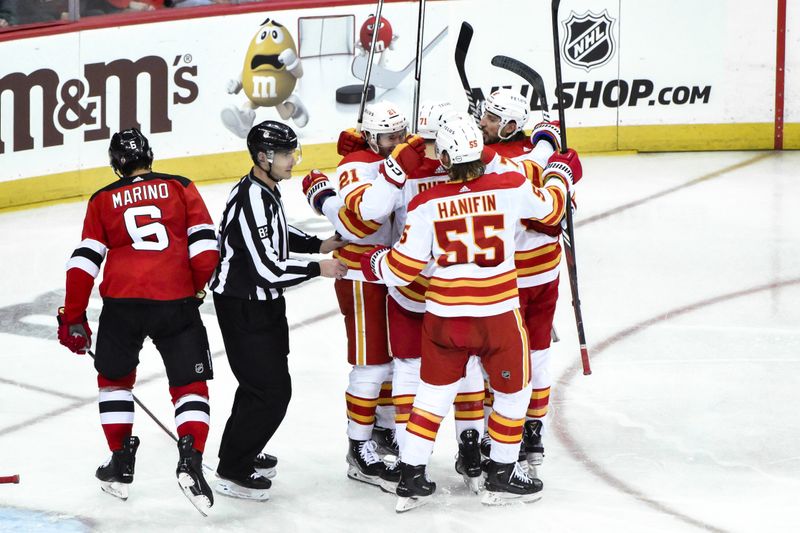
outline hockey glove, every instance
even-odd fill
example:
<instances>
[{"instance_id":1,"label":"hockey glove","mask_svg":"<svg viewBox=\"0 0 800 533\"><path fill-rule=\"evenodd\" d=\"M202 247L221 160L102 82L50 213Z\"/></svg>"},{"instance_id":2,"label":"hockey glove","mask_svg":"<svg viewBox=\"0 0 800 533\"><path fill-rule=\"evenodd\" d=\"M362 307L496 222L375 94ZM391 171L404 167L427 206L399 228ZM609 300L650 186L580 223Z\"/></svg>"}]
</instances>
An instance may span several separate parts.
<instances>
[{"instance_id":1,"label":"hockey glove","mask_svg":"<svg viewBox=\"0 0 800 533\"><path fill-rule=\"evenodd\" d=\"M571 191L572 187L582 178L582 166L578 154L572 149L568 149L565 153L555 152L550 158L544 170L543 181L546 187L548 181L554 178L561 179L567 187L567 191Z\"/></svg>"},{"instance_id":2,"label":"hockey glove","mask_svg":"<svg viewBox=\"0 0 800 533\"><path fill-rule=\"evenodd\" d=\"M92 332L88 324L86 315L84 312L81 318L81 322L73 324L68 324L64 318L64 307L60 307L57 314L58 328L58 338L60 343L76 354L85 354L91 347L91 338Z\"/></svg>"},{"instance_id":3,"label":"hockey glove","mask_svg":"<svg viewBox=\"0 0 800 533\"><path fill-rule=\"evenodd\" d=\"M368 145L362 134L358 132L355 128L349 128L340 132L337 144L337 153L342 156L346 156L354 152L361 150L366 149Z\"/></svg>"},{"instance_id":4,"label":"hockey glove","mask_svg":"<svg viewBox=\"0 0 800 533\"><path fill-rule=\"evenodd\" d=\"M381 168L381 172L387 181L399 188L403 187L408 174L414 171L422 165L425 157L425 142L423 138L417 135L412 135L405 142L398 145L386 159Z\"/></svg>"},{"instance_id":5,"label":"hockey glove","mask_svg":"<svg viewBox=\"0 0 800 533\"><path fill-rule=\"evenodd\" d=\"M322 215L322 208L326 200L331 197L336 195L336 191L327 176L318 170L313 170L302 179L302 190L306 197L309 204L317 214Z\"/></svg>"},{"instance_id":6,"label":"hockey glove","mask_svg":"<svg viewBox=\"0 0 800 533\"><path fill-rule=\"evenodd\" d=\"M367 282L375 282L381 280L380 272L380 268L379 264L381 259L388 254L391 249L385 246L377 246L372 249L362 254L360 259L361 269Z\"/></svg>"},{"instance_id":7,"label":"hockey glove","mask_svg":"<svg viewBox=\"0 0 800 533\"><path fill-rule=\"evenodd\" d=\"M556 152L560 152L561 148L560 121L544 121L535 125L532 131L531 138L531 143L534 147L541 140L548 142Z\"/></svg>"}]
</instances>

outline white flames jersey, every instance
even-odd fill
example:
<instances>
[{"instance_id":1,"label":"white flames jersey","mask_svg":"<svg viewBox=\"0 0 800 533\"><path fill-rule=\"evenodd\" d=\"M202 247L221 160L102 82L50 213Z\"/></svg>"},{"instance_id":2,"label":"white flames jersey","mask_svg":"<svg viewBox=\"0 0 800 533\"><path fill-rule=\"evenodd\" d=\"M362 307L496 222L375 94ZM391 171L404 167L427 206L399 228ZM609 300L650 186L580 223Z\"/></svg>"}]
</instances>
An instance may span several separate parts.
<instances>
[{"instance_id":1,"label":"white flames jersey","mask_svg":"<svg viewBox=\"0 0 800 533\"><path fill-rule=\"evenodd\" d=\"M527 221L517 235L515 256L519 287L529 287L542 285L558 278L561 259L560 222L565 214L566 205L548 221ZM506 168L509 163L516 164L534 186L542 187L543 170L554 151L551 145L545 141L539 141L535 148L530 144L529 138L517 141L499 142L488 146L499 154L494 163L499 159L500 168ZM487 171L495 168L490 164Z\"/></svg>"},{"instance_id":2,"label":"white flames jersey","mask_svg":"<svg viewBox=\"0 0 800 533\"><path fill-rule=\"evenodd\" d=\"M439 316L493 316L519 307L516 272L514 261L515 237L520 219L549 220L558 209L562 209L567 194L565 185L559 180L552 180L545 189L535 189L522 174L515 172L487 174L466 182L452 182L438 185L420 193L410 202L408 216L402 236L390 251L375 266L375 274L391 286L408 285L433 261L431 276L426 293L426 311Z\"/></svg>"},{"instance_id":3,"label":"white flames jersey","mask_svg":"<svg viewBox=\"0 0 800 533\"><path fill-rule=\"evenodd\" d=\"M365 281L360 265L360 256L375 245L391 245L394 240L392 226L389 216L393 206L400 194L398 189L384 180L375 180L385 159L370 150L361 150L350 154L341 161L336 174L339 184L339 198L326 201L322 211L348 244L334 252L334 256L342 261L349 269L344 279ZM390 197L390 206L387 210L376 198ZM382 206L381 209L370 208L375 205Z\"/></svg>"}]
</instances>

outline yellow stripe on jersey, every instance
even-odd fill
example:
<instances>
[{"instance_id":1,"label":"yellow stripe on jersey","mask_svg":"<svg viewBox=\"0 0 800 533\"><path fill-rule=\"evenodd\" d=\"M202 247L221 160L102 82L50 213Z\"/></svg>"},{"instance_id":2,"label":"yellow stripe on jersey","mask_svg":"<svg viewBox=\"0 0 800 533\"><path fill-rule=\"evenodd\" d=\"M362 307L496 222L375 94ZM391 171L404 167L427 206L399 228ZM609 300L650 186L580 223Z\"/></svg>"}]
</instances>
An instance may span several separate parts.
<instances>
[{"instance_id":1,"label":"yellow stripe on jersey","mask_svg":"<svg viewBox=\"0 0 800 533\"><path fill-rule=\"evenodd\" d=\"M354 298L355 308L356 360L357 365L366 365L366 359L365 336L364 334L365 322L364 311L363 292L362 283L358 281L353 281Z\"/></svg>"},{"instance_id":2,"label":"yellow stripe on jersey","mask_svg":"<svg viewBox=\"0 0 800 533\"><path fill-rule=\"evenodd\" d=\"M529 251L520 252L516 252L514 256L516 261L531 259L540 256L553 252L556 248L560 247L558 241Z\"/></svg>"},{"instance_id":3,"label":"yellow stripe on jersey","mask_svg":"<svg viewBox=\"0 0 800 533\"><path fill-rule=\"evenodd\" d=\"M432 300L438 303L446 305L484 305L496 303L510 299L518 296L518 290L515 286L515 288L498 294L480 297L476 296L447 296L439 292L433 291L430 287L426 295L427 299Z\"/></svg>"},{"instance_id":4,"label":"yellow stripe on jersey","mask_svg":"<svg viewBox=\"0 0 800 533\"><path fill-rule=\"evenodd\" d=\"M516 319L518 328L520 332L523 343L522 347L523 371L523 376L522 387L524 388L530 380L530 362L531 364L530 356L529 343L527 331L519 309L514 309L514 315Z\"/></svg>"},{"instance_id":5,"label":"yellow stripe on jersey","mask_svg":"<svg viewBox=\"0 0 800 533\"><path fill-rule=\"evenodd\" d=\"M467 287L488 287L501 284L516 278L516 271L512 270L504 274L486 279L460 278L451 279L437 278L430 278L429 289L439 288Z\"/></svg>"}]
</instances>

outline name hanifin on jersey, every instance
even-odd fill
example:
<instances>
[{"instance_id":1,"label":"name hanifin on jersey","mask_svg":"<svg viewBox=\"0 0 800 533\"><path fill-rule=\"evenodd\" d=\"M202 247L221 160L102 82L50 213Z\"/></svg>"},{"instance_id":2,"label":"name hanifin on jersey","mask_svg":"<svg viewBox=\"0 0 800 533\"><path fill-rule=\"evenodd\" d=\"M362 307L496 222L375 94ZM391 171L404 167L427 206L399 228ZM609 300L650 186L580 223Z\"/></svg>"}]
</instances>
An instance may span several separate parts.
<instances>
[{"instance_id":1,"label":"name hanifin on jersey","mask_svg":"<svg viewBox=\"0 0 800 533\"><path fill-rule=\"evenodd\" d=\"M437 202L438 217L443 218L475 213L497 211L495 194L485 194L487 195L476 196L447 201Z\"/></svg>"},{"instance_id":2,"label":"name hanifin on jersey","mask_svg":"<svg viewBox=\"0 0 800 533\"><path fill-rule=\"evenodd\" d=\"M161 183L157 184L143 184L117 192L112 194L113 206L115 208L146 200L161 199L165 199L169 197L169 189L167 183Z\"/></svg>"}]
</instances>

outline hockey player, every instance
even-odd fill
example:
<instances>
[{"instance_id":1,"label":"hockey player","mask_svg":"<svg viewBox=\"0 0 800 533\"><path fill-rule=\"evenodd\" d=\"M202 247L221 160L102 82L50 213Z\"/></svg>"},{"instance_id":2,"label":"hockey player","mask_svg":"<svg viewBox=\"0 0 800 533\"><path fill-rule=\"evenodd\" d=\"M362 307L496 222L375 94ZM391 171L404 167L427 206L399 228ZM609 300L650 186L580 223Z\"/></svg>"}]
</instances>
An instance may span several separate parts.
<instances>
[{"instance_id":1,"label":"hockey player","mask_svg":"<svg viewBox=\"0 0 800 533\"><path fill-rule=\"evenodd\" d=\"M520 311L528 327L532 364L532 391L526 419L521 457L534 471L543 461L542 432L547 415L552 379L550 373L550 354L551 332L558 293L561 246L559 240L561 229L560 223L565 214L566 205L561 205L553 216L543 221L524 221L525 228L517 234L515 260L520 291ZM542 186L543 170L552 154L561 148L558 122L541 122L535 126L529 138L522 130L529 117L529 106L527 100L510 89L500 89L490 94L484 103L480 126L485 144L493 149L501 159L519 164L530 181L536 186ZM482 446L487 453L489 442L488 435L484 435ZM487 403L491 403L491 396L487 394Z\"/></svg>"},{"instance_id":2,"label":"hockey player","mask_svg":"<svg viewBox=\"0 0 800 533\"><path fill-rule=\"evenodd\" d=\"M83 354L91 348L91 333L85 313L94 282L107 255L100 295L103 299L94 362L98 375L100 421L113 456L95 472L104 491L125 500L128 495L128 484L132 483L139 438L132 435L134 408L132 391L144 337L150 337L163 358L172 399L179 442L178 483L188 499L203 513L213 505L213 496L202 474L202 456L209 428L209 395L206 383L213 375L207 336L198 309L204 295L203 289L220 257L212 220L195 185L188 178L152 172L153 154L147 139L138 129L127 129L113 135L109 147L110 164L120 179L96 192L89 200L81 240L67 264L65 304L59 315L58 340L73 352Z\"/></svg>"},{"instance_id":3,"label":"hockey player","mask_svg":"<svg viewBox=\"0 0 800 533\"><path fill-rule=\"evenodd\" d=\"M376 245L390 245L393 241L393 231L388 210L383 206L376 207L375 198L384 198L382 190L398 190L384 180L375 180L379 174L399 172L419 166L424 154L423 140L418 137L407 138L407 119L393 103L382 101L365 107L362 129L367 146L346 155L337 168L340 202L326 202L335 192L324 174L314 171L304 179L303 189L315 210L328 218L349 243L335 253L349 268L345 279L336 282L335 287L340 309L344 316L348 343L348 362L352 365L346 394L349 446L347 458L349 478L380 486L384 490L393 492L398 478L398 472L387 468L377 452L378 447L374 439L380 438L385 447L397 447L392 436L394 423L393 409L385 410L383 420L376 420L376 412L383 397L391 407L391 393L383 383L391 381L391 358L388 350L386 316L386 288L383 284L367 282L361 270L360 255ZM373 431L375 426L385 429Z\"/></svg>"},{"instance_id":4,"label":"hockey player","mask_svg":"<svg viewBox=\"0 0 800 533\"><path fill-rule=\"evenodd\" d=\"M581 176L576 153L555 157L545 173L545 188L534 189L520 173L485 174L481 156L483 145L480 131L470 119L443 125L436 137L436 151L451 180L421 193L411 203L402 237L393 248L377 247L361 256L362 269L368 277L384 280L388 285L407 285L415 279L431 259L435 264L426 293L426 312L423 322L421 381L413 406L400 459L401 478L397 489L399 513L422 504L435 490L435 484L427 478L426 467L440 424L453 400L470 354L478 353L496 395L488 426L492 445L487 471L485 504L495 504L514 499L530 501L540 498L541 480L529 478L516 462L523 429L524 417L530 394L530 363L525 326L520 315L513 255L516 228L522 218L548 219L566 197L573 180Z\"/></svg>"},{"instance_id":5,"label":"hockey player","mask_svg":"<svg viewBox=\"0 0 800 533\"><path fill-rule=\"evenodd\" d=\"M419 382L422 321L425 308L425 293L428 283L428 267L408 286L388 286L387 313L388 335L393 368L392 391L395 410L395 428L398 445L402 449L406 426ZM451 104L443 102L426 102L420 106L417 129L418 133L425 141L426 156L419 167L407 173L379 173L371 191L372 195L362 199L361 207L366 207L381 217L391 214L395 227L403 228L407 215L407 206L417 194L449 179L447 171L435 157L435 138L437 130L448 120L455 120L458 115ZM454 403L456 434L459 446L456 469L463 476L468 487L475 492L479 491L480 465L479 439L483 431L482 405L484 396L482 375L478 358L471 357ZM364 141L352 132L344 131L340 137L339 152L355 151L364 147ZM318 185L311 193L308 200L313 204L324 190ZM334 198L323 198L324 210L338 205ZM317 184L324 183L324 176L317 176Z\"/></svg>"},{"instance_id":6,"label":"hockey player","mask_svg":"<svg viewBox=\"0 0 800 533\"><path fill-rule=\"evenodd\" d=\"M210 284L229 363L238 384L232 408L220 443L216 490L228 496L258 500L268 500L271 482L262 472L269 464L267 456L260 453L283 421L291 396L291 378L288 367L289 337L284 290L318 276L341 279L347 268L337 259L324 259L318 262L291 257L290 253L328 253L345 243L333 236L322 241L287 224L280 192L280 182L291 177L292 168L301 159L297 135L290 127L277 121L268 120L254 126L248 134L247 145L254 166L234 187L227 202L220 227L221 259Z\"/></svg>"}]
</instances>

